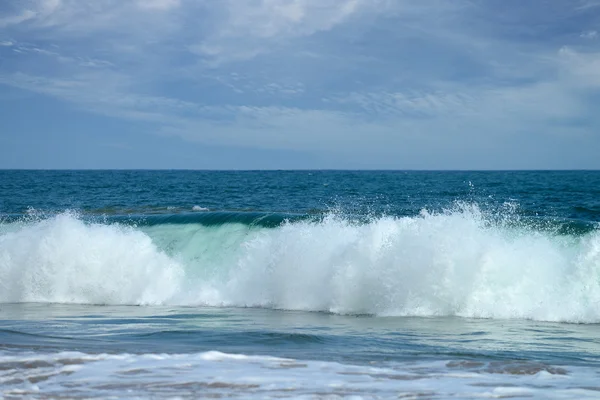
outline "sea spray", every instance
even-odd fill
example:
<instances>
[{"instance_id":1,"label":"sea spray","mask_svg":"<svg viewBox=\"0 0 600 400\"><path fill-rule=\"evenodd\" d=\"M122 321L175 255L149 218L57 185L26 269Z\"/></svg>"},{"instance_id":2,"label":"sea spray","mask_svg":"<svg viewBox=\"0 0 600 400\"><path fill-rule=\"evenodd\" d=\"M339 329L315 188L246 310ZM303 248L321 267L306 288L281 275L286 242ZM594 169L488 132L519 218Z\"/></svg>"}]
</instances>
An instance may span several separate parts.
<instances>
[{"instance_id":1,"label":"sea spray","mask_svg":"<svg viewBox=\"0 0 600 400\"><path fill-rule=\"evenodd\" d=\"M17 228L3 229L4 233L0 235L0 302L38 302L104 304L151 304L162 303L172 298L181 284L184 269L172 259L156 248L150 237L132 227L118 225L86 224L74 214L67 212L51 218L23 224L15 224Z\"/></svg>"},{"instance_id":2,"label":"sea spray","mask_svg":"<svg viewBox=\"0 0 600 400\"><path fill-rule=\"evenodd\" d=\"M204 226L198 223L143 226L86 223L70 212L43 220L3 225L0 236L0 302L52 302L110 304L160 304L258 307L386 316L459 316L481 318L521 318L553 321L600 322L600 234L597 230L580 235L561 235L485 214L475 205L458 207L438 213L423 212L414 217L379 217L362 224L332 213L319 221L303 220L285 223L273 228L231 223L215 226Z\"/></svg>"}]
</instances>

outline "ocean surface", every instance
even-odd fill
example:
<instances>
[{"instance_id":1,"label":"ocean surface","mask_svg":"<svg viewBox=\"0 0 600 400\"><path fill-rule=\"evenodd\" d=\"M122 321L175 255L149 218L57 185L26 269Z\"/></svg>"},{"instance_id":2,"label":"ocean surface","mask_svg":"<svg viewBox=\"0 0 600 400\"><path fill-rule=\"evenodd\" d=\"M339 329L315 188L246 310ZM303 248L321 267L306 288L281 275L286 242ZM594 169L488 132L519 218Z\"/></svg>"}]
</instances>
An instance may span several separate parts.
<instances>
[{"instance_id":1,"label":"ocean surface","mask_svg":"<svg viewBox=\"0 0 600 400\"><path fill-rule=\"evenodd\" d=\"M462 399L500 398L571 399L600 398L600 172L473 172L281 171L259 172L162 171L7 171L0 171L0 396L6 399L91 398L331 398Z\"/></svg>"}]
</instances>

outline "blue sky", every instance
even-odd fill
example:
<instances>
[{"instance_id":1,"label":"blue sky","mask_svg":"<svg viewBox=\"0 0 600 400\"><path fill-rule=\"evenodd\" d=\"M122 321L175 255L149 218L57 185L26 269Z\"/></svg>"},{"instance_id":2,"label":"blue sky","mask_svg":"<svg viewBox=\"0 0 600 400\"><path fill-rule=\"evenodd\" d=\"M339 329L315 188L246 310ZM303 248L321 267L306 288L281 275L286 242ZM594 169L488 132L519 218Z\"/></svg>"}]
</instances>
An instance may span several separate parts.
<instances>
[{"instance_id":1,"label":"blue sky","mask_svg":"<svg viewBox=\"0 0 600 400\"><path fill-rule=\"evenodd\" d=\"M5 0L0 3L0 168L142 168L241 169L336 168L370 169L600 169L600 0L95 0Z\"/></svg>"}]
</instances>

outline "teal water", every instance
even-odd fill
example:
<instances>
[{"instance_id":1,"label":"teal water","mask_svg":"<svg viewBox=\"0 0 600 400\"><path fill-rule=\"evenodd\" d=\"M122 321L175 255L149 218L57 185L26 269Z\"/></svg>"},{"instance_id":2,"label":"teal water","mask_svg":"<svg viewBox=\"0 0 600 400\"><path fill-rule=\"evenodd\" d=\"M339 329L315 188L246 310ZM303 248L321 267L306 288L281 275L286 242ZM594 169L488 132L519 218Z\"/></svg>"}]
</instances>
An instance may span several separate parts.
<instances>
[{"instance_id":1,"label":"teal water","mask_svg":"<svg viewBox=\"0 0 600 400\"><path fill-rule=\"evenodd\" d=\"M0 390L5 398L103 397L108 398L286 397L441 398L600 398L600 171L536 172L396 172L290 171L252 172L168 171L0 171Z\"/></svg>"}]
</instances>

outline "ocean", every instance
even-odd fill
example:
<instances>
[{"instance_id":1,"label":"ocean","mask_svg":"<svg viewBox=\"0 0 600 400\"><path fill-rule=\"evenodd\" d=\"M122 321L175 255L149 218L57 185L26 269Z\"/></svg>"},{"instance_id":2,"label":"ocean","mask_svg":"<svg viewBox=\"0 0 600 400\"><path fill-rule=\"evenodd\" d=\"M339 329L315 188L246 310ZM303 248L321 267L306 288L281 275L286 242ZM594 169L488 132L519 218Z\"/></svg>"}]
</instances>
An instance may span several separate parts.
<instances>
[{"instance_id":1,"label":"ocean","mask_svg":"<svg viewBox=\"0 0 600 400\"><path fill-rule=\"evenodd\" d=\"M0 170L0 396L6 399L93 398L236 398L567 399L600 398L600 171L443 172L381 171L18 171Z\"/></svg>"}]
</instances>

